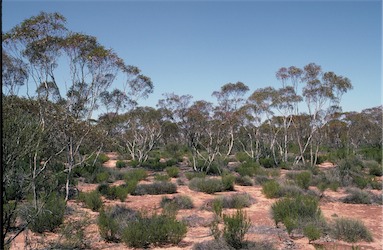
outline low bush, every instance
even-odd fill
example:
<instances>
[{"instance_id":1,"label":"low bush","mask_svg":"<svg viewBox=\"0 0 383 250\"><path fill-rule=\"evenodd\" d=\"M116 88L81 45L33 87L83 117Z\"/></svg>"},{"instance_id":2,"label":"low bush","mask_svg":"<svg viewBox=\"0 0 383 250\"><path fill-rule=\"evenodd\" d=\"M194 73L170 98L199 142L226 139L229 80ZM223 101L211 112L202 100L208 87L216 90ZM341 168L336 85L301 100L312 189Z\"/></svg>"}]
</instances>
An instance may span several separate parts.
<instances>
[{"instance_id":1,"label":"low bush","mask_svg":"<svg viewBox=\"0 0 383 250\"><path fill-rule=\"evenodd\" d=\"M245 193L237 193L239 194L235 194L228 196L224 196L218 197L213 200L212 204L218 203L218 202L222 204L221 206L224 208L233 208L240 209L246 207L250 207L252 203L253 205L253 200L249 194Z\"/></svg>"},{"instance_id":2,"label":"low bush","mask_svg":"<svg viewBox=\"0 0 383 250\"><path fill-rule=\"evenodd\" d=\"M42 209L39 211L34 208L35 207L31 208L32 212L30 214L34 215L29 225L30 231L41 233L47 231L52 231L56 228L63 223L66 203L64 198L55 193L50 195L47 199L45 204L38 209ZM29 220L31 218L26 218Z\"/></svg>"},{"instance_id":3,"label":"low bush","mask_svg":"<svg viewBox=\"0 0 383 250\"><path fill-rule=\"evenodd\" d=\"M109 178L109 173L105 171L105 172L98 173L96 176L96 182L99 183L106 182Z\"/></svg>"},{"instance_id":4,"label":"low bush","mask_svg":"<svg viewBox=\"0 0 383 250\"><path fill-rule=\"evenodd\" d=\"M194 178L204 178L206 177L206 173L202 172L189 172L185 173L185 175L188 180L192 180Z\"/></svg>"},{"instance_id":5,"label":"low bush","mask_svg":"<svg viewBox=\"0 0 383 250\"><path fill-rule=\"evenodd\" d=\"M260 158L259 161L261 166L263 166L265 168L271 168L275 166L275 163L273 159L271 158Z\"/></svg>"},{"instance_id":6,"label":"low bush","mask_svg":"<svg viewBox=\"0 0 383 250\"><path fill-rule=\"evenodd\" d=\"M267 181L262 184L262 193L268 198L276 198L281 197L281 188L280 184L276 181L272 179L272 180Z\"/></svg>"},{"instance_id":7,"label":"low bush","mask_svg":"<svg viewBox=\"0 0 383 250\"><path fill-rule=\"evenodd\" d=\"M93 211L97 211L101 208L103 204L102 202L100 193L97 191L94 191L90 192L80 192L79 196L79 200L85 203L86 207L92 210Z\"/></svg>"},{"instance_id":8,"label":"low bush","mask_svg":"<svg viewBox=\"0 0 383 250\"><path fill-rule=\"evenodd\" d=\"M147 175L147 174L146 170L142 169L135 169L131 170L126 173L125 172L124 179L127 183L128 182L133 180L138 181L146 179Z\"/></svg>"},{"instance_id":9,"label":"low bush","mask_svg":"<svg viewBox=\"0 0 383 250\"><path fill-rule=\"evenodd\" d=\"M167 167L165 170L167 173L169 177L174 178L178 177L179 173L179 168L175 166L171 166L173 167Z\"/></svg>"},{"instance_id":10,"label":"low bush","mask_svg":"<svg viewBox=\"0 0 383 250\"><path fill-rule=\"evenodd\" d=\"M182 195L180 195L173 198L163 197L161 201L160 205L162 208L169 204L175 204L177 209L190 209L194 208L194 205L192 199L188 196Z\"/></svg>"},{"instance_id":11,"label":"low bush","mask_svg":"<svg viewBox=\"0 0 383 250\"><path fill-rule=\"evenodd\" d=\"M116 167L122 169L120 168L124 168L127 167L127 163L125 161L119 160L116 162Z\"/></svg>"},{"instance_id":12,"label":"low bush","mask_svg":"<svg viewBox=\"0 0 383 250\"><path fill-rule=\"evenodd\" d=\"M242 176L248 176L252 177L258 174L260 170L260 167L258 163L251 161L247 162L243 162L239 167L237 167L235 171L239 173Z\"/></svg>"},{"instance_id":13,"label":"low bush","mask_svg":"<svg viewBox=\"0 0 383 250\"><path fill-rule=\"evenodd\" d=\"M370 163L369 166L369 174L371 175L378 176L382 176L383 174L383 169L382 165L376 162L372 163Z\"/></svg>"},{"instance_id":14,"label":"low bush","mask_svg":"<svg viewBox=\"0 0 383 250\"><path fill-rule=\"evenodd\" d=\"M117 205L106 210L101 209L97 222L101 237L107 241L111 241L118 242L120 241L124 230L127 226L130 221L136 220L139 215L139 213L129 208Z\"/></svg>"},{"instance_id":15,"label":"low bush","mask_svg":"<svg viewBox=\"0 0 383 250\"><path fill-rule=\"evenodd\" d=\"M353 181L356 186L357 187L361 189L363 189L367 187L367 186L370 182L371 181L367 178L362 176L354 176L353 179Z\"/></svg>"},{"instance_id":16,"label":"low bush","mask_svg":"<svg viewBox=\"0 0 383 250\"><path fill-rule=\"evenodd\" d=\"M251 178L252 177L246 176L238 176L235 178L235 182L237 185L244 186L253 186L253 182Z\"/></svg>"},{"instance_id":17,"label":"low bush","mask_svg":"<svg viewBox=\"0 0 383 250\"><path fill-rule=\"evenodd\" d=\"M303 189L308 189L312 178L312 174L309 172L305 171L300 173L295 176L295 181L297 184L297 185Z\"/></svg>"},{"instance_id":18,"label":"low bush","mask_svg":"<svg viewBox=\"0 0 383 250\"><path fill-rule=\"evenodd\" d=\"M170 181L170 179L171 179L169 175L165 174L157 174L154 176L154 180L157 181Z\"/></svg>"},{"instance_id":19,"label":"low bush","mask_svg":"<svg viewBox=\"0 0 383 250\"><path fill-rule=\"evenodd\" d=\"M308 224L303 228L303 232L304 236L306 236L309 240L309 244L314 240L316 240L320 238L321 236L321 230L314 224Z\"/></svg>"},{"instance_id":20,"label":"low bush","mask_svg":"<svg viewBox=\"0 0 383 250\"><path fill-rule=\"evenodd\" d=\"M193 178L189 183L189 187L191 190L212 194L216 192L221 192L227 190L233 190L234 179L235 177L231 175L226 175L228 176L224 176L222 179L216 178Z\"/></svg>"},{"instance_id":21,"label":"low bush","mask_svg":"<svg viewBox=\"0 0 383 250\"><path fill-rule=\"evenodd\" d=\"M305 195L301 195L296 197L290 198L283 198L275 202L271 207L271 211L272 217L277 227L280 222L288 224L287 226L293 227L291 230L295 228L304 228L308 222L321 222L322 220L321 211L319 207L319 203L318 199L312 196Z\"/></svg>"},{"instance_id":22,"label":"low bush","mask_svg":"<svg viewBox=\"0 0 383 250\"><path fill-rule=\"evenodd\" d=\"M143 195L147 194L151 195L166 194L172 194L177 192L177 188L176 184L169 182L155 182L151 184L138 184L135 190L132 194L135 195Z\"/></svg>"},{"instance_id":23,"label":"low bush","mask_svg":"<svg viewBox=\"0 0 383 250\"><path fill-rule=\"evenodd\" d=\"M237 210L235 214L231 215L223 215L223 220L224 224L222 236L228 244L236 249L239 249L243 247L244 239L245 235L249 229L251 225L251 220L247 217L246 213L241 210Z\"/></svg>"},{"instance_id":24,"label":"low bush","mask_svg":"<svg viewBox=\"0 0 383 250\"><path fill-rule=\"evenodd\" d=\"M187 227L185 223L176 220L176 218L174 217L161 214L162 215L154 215L150 217L141 215L135 220L129 222L123 233L122 239L129 247L140 248L146 248L152 245L156 246L166 244L178 244L185 236L187 231Z\"/></svg>"},{"instance_id":25,"label":"low bush","mask_svg":"<svg viewBox=\"0 0 383 250\"><path fill-rule=\"evenodd\" d=\"M370 193L367 192L359 189L357 188L349 188L345 191L349 194L342 200L344 203L359 204L371 204L371 197Z\"/></svg>"},{"instance_id":26,"label":"low bush","mask_svg":"<svg viewBox=\"0 0 383 250\"><path fill-rule=\"evenodd\" d=\"M120 199L121 201L125 201L126 197L131 191L131 189L125 184L126 185L114 186L110 186L106 184L100 184L97 189L99 193L106 197L106 198L111 200Z\"/></svg>"},{"instance_id":27,"label":"low bush","mask_svg":"<svg viewBox=\"0 0 383 250\"><path fill-rule=\"evenodd\" d=\"M254 160L247 154L248 153L243 152L237 152L235 155L236 160L240 162L250 162Z\"/></svg>"},{"instance_id":28,"label":"low bush","mask_svg":"<svg viewBox=\"0 0 383 250\"><path fill-rule=\"evenodd\" d=\"M338 220L337 218L332 226L332 233L333 237L339 240L344 240L344 241L353 243L359 241L365 241L369 242L374 241L370 232L361 221L353 219L345 218L338 218Z\"/></svg>"},{"instance_id":29,"label":"low bush","mask_svg":"<svg viewBox=\"0 0 383 250\"><path fill-rule=\"evenodd\" d=\"M255 183L259 185L262 185L266 182L271 180L268 176L262 175L258 175L260 176L256 176L255 179Z\"/></svg>"}]
</instances>

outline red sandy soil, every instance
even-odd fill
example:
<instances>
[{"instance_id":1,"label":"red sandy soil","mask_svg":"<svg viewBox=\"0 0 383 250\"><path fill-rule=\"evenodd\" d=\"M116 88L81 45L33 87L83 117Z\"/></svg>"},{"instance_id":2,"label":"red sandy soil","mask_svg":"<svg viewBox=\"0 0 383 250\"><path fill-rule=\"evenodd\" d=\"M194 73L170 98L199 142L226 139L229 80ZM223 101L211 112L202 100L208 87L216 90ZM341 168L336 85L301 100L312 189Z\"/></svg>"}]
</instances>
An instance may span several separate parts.
<instances>
[{"instance_id":1,"label":"red sandy soil","mask_svg":"<svg viewBox=\"0 0 383 250\"><path fill-rule=\"evenodd\" d=\"M185 238L176 246L165 246L152 249L169 249L173 250L188 249L192 249L193 244L204 241L214 239L210 234L209 223L213 217L213 213L203 208L209 200L221 195L230 195L236 192L246 192L256 201L248 208L244 209L251 220L252 226L246 236L246 240L257 241L262 241L264 240L272 242L277 249L316 249L313 245L308 243L308 239L299 235L291 239L283 227L276 228L270 214L270 207L277 199L268 199L262 194L260 185L248 187L240 186L235 186L236 191L217 193L212 195L194 191L189 189L186 185L178 186L178 194L168 195L162 195L128 196L125 202L107 200L103 198L105 206L124 205L130 208L140 210L145 210L151 212L161 212L160 203L163 196L172 197L179 195L186 195L192 198L195 208L187 210L180 210L176 217L180 219L191 216L203 218L196 226L189 227ZM328 190L324 192L324 196L321 200L320 205L323 214L328 223L335 218L344 217L357 219L361 220L372 233L374 238L374 242L359 242L352 244L341 241L336 241L328 242L322 239L313 242L323 246L327 249L352 249L352 246L359 246L359 249L383 249L382 205L347 204L336 201L346 195L344 189L340 189L336 192ZM96 223L98 212L93 212L89 209L85 208L81 202L75 201L69 201L67 206L74 210L66 219L77 220L88 217L90 222L85 231L85 235L86 239L90 245L90 249L106 249L110 250L129 249L124 243L107 243L100 237ZM28 231L18 236L12 245L11 249L25 249L25 240L27 237L32 244L28 249L36 249L43 244L48 242L57 240L57 234L51 233L46 233L42 235L36 234ZM81 191L90 191L96 188L98 184L93 184L79 183L78 188ZM110 160L103 165L107 167L115 167L117 155L116 153L109 154ZM334 167L331 163L320 166L323 168ZM229 213L233 211L225 209L224 213ZM120 185L124 181L120 181L115 185ZM382 195L381 191L375 193ZM153 179L149 176L148 180ZM177 180L172 179L173 183Z\"/></svg>"}]
</instances>

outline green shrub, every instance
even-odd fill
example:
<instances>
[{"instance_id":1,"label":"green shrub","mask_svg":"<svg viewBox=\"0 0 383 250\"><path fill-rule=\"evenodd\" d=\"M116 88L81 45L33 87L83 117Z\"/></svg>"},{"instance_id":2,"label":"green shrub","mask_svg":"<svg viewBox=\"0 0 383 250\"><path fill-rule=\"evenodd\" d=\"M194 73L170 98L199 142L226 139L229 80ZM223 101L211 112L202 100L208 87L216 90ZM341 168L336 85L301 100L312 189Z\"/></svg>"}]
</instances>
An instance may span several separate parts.
<instances>
[{"instance_id":1,"label":"green shrub","mask_svg":"<svg viewBox=\"0 0 383 250\"><path fill-rule=\"evenodd\" d=\"M253 182L251 178L252 177L246 176L237 176L235 179L235 183L242 186L253 186Z\"/></svg>"},{"instance_id":2,"label":"green shrub","mask_svg":"<svg viewBox=\"0 0 383 250\"><path fill-rule=\"evenodd\" d=\"M336 239L340 240L344 240L344 241L353 243L359 241L365 241L369 242L374 241L370 232L361 221L353 219L345 218L339 218L337 219L336 219L334 224L332 227L332 234Z\"/></svg>"},{"instance_id":3,"label":"green shrub","mask_svg":"<svg viewBox=\"0 0 383 250\"><path fill-rule=\"evenodd\" d=\"M53 192L47 199L45 205L40 208L42 210L38 211L34 208L30 209L33 211L29 214L33 215L32 219L29 225L30 231L41 233L47 231L52 231L56 228L63 223L66 204L65 199Z\"/></svg>"},{"instance_id":4,"label":"green shrub","mask_svg":"<svg viewBox=\"0 0 383 250\"><path fill-rule=\"evenodd\" d=\"M263 158L259 159L259 161L262 167L263 166L265 168L271 168L275 166L274 160L271 158Z\"/></svg>"},{"instance_id":5,"label":"green shrub","mask_svg":"<svg viewBox=\"0 0 383 250\"><path fill-rule=\"evenodd\" d=\"M277 227L279 222L285 223L286 219L292 221L298 221L302 223L309 221L309 222L319 220L321 220L321 211L319 207L318 199L312 196L304 195L299 196L290 198L290 197L283 198L275 202L271 207L271 213ZM302 224L297 226L302 227Z\"/></svg>"},{"instance_id":6,"label":"green shrub","mask_svg":"<svg viewBox=\"0 0 383 250\"><path fill-rule=\"evenodd\" d=\"M179 168L175 166L171 166L173 167L168 167L165 169L169 177L174 178L178 177L179 173Z\"/></svg>"},{"instance_id":7,"label":"green shrub","mask_svg":"<svg viewBox=\"0 0 383 250\"><path fill-rule=\"evenodd\" d=\"M200 242L193 245L193 250L231 250L234 248L230 246L229 246L227 242L221 238L217 240L212 240ZM272 243L268 241L255 242L249 241L247 241L242 243L242 248L240 249L244 249L265 250L274 250L276 249Z\"/></svg>"},{"instance_id":8,"label":"green shrub","mask_svg":"<svg viewBox=\"0 0 383 250\"><path fill-rule=\"evenodd\" d=\"M306 236L309 240L309 244L314 240L316 240L320 238L321 234L321 230L314 224L308 224L303 228L303 232L304 236Z\"/></svg>"},{"instance_id":9,"label":"green shrub","mask_svg":"<svg viewBox=\"0 0 383 250\"><path fill-rule=\"evenodd\" d=\"M196 178L191 179L188 186L191 190L212 194L216 192L220 192L224 190L223 187L222 181L221 179L213 178L200 178L196 177Z\"/></svg>"},{"instance_id":10,"label":"green shrub","mask_svg":"<svg viewBox=\"0 0 383 250\"><path fill-rule=\"evenodd\" d=\"M272 180L267 181L262 184L262 193L268 198L277 198L281 196L281 189L280 184L276 181L272 179Z\"/></svg>"},{"instance_id":11,"label":"green shrub","mask_svg":"<svg viewBox=\"0 0 383 250\"><path fill-rule=\"evenodd\" d=\"M258 174L260 170L260 167L258 163L251 161L249 162L244 162L238 167L237 167L235 171L239 173L242 176L248 176L252 177Z\"/></svg>"},{"instance_id":12,"label":"green shrub","mask_svg":"<svg viewBox=\"0 0 383 250\"><path fill-rule=\"evenodd\" d=\"M280 186L279 193L279 197L295 197L304 194L304 191L300 188L298 186L292 185L288 185L284 184Z\"/></svg>"},{"instance_id":13,"label":"green shrub","mask_svg":"<svg viewBox=\"0 0 383 250\"><path fill-rule=\"evenodd\" d=\"M371 181L370 184L372 189L378 190L382 190L383 186L382 188L382 182L380 181Z\"/></svg>"},{"instance_id":14,"label":"green shrub","mask_svg":"<svg viewBox=\"0 0 383 250\"><path fill-rule=\"evenodd\" d=\"M131 160L129 163L130 166L134 168L138 167L140 164L138 160Z\"/></svg>"},{"instance_id":15,"label":"green shrub","mask_svg":"<svg viewBox=\"0 0 383 250\"><path fill-rule=\"evenodd\" d=\"M170 177L166 174L157 174L154 176L154 180L157 181L170 181Z\"/></svg>"},{"instance_id":16,"label":"green shrub","mask_svg":"<svg viewBox=\"0 0 383 250\"><path fill-rule=\"evenodd\" d=\"M126 173L125 172L124 179L127 182L129 182L133 180L138 181L143 180L147 177L147 173L146 170L142 169L133 169L135 170L131 170Z\"/></svg>"},{"instance_id":17,"label":"green shrub","mask_svg":"<svg viewBox=\"0 0 383 250\"><path fill-rule=\"evenodd\" d=\"M102 206L102 202L100 193L96 191L91 191L93 192L81 192L79 196L79 200L85 203L86 207L92 210L93 211L98 211Z\"/></svg>"},{"instance_id":18,"label":"green shrub","mask_svg":"<svg viewBox=\"0 0 383 250\"><path fill-rule=\"evenodd\" d=\"M309 187L312 177L311 173L306 171L300 173L295 176L295 181L299 187L300 187L307 190Z\"/></svg>"},{"instance_id":19,"label":"green shrub","mask_svg":"<svg viewBox=\"0 0 383 250\"><path fill-rule=\"evenodd\" d=\"M98 173L96 176L96 182L99 183L105 182L107 181L109 177L109 173L107 172L100 172L102 173Z\"/></svg>"},{"instance_id":20,"label":"green shrub","mask_svg":"<svg viewBox=\"0 0 383 250\"><path fill-rule=\"evenodd\" d=\"M241 210L237 210L235 214L231 215L223 215L224 228L223 229L223 237L228 244L236 249L240 249L243 246L244 240L245 235L249 229L251 225L251 220L247 217L246 213Z\"/></svg>"},{"instance_id":21,"label":"green shrub","mask_svg":"<svg viewBox=\"0 0 383 250\"><path fill-rule=\"evenodd\" d=\"M125 161L119 160L116 162L116 167L122 169L120 168L124 168L127 167L127 163Z\"/></svg>"},{"instance_id":22,"label":"green shrub","mask_svg":"<svg viewBox=\"0 0 383 250\"><path fill-rule=\"evenodd\" d=\"M222 196L218 197L213 200L212 204L219 203L219 202L222 203L222 207L225 208L233 208L240 209L246 207L250 207L253 202L253 200L249 194L245 193L237 193L239 194L235 194L228 196Z\"/></svg>"},{"instance_id":23,"label":"green shrub","mask_svg":"<svg viewBox=\"0 0 383 250\"><path fill-rule=\"evenodd\" d=\"M261 185L262 185L266 182L271 180L268 176L262 175L258 175L260 176L256 176L255 179L255 183Z\"/></svg>"},{"instance_id":24,"label":"green shrub","mask_svg":"<svg viewBox=\"0 0 383 250\"><path fill-rule=\"evenodd\" d=\"M253 161L252 159L247 153L243 152L237 152L235 155L236 160L240 162L249 162Z\"/></svg>"},{"instance_id":25,"label":"green shrub","mask_svg":"<svg viewBox=\"0 0 383 250\"><path fill-rule=\"evenodd\" d=\"M354 176L353 181L356 186L361 189L363 189L367 187L367 186L370 182L371 181L367 178L360 176Z\"/></svg>"},{"instance_id":26,"label":"green shrub","mask_svg":"<svg viewBox=\"0 0 383 250\"><path fill-rule=\"evenodd\" d=\"M349 194L343 199L344 204L345 203L358 204L371 204L371 196L368 192L361 190L357 188L350 188L345 191Z\"/></svg>"},{"instance_id":27,"label":"green shrub","mask_svg":"<svg viewBox=\"0 0 383 250\"><path fill-rule=\"evenodd\" d=\"M185 175L188 180L192 180L194 178L204 178L206 177L206 173L202 172L189 172L185 173Z\"/></svg>"},{"instance_id":28,"label":"green shrub","mask_svg":"<svg viewBox=\"0 0 383 250\"><path fill-rule=\"evenodd\" d=\"M151 184L138 184L135 190L132 194L135 195L143 195L147 194L151 195L166 194L172 194L177 192L177 188L176 184L169 182L155 182Z\"/></svg>"},{"instance_id":29,"label":"green shrub","mask_svg":"<svg viewBox=\"0 0 383 250\"><path fill-rule=\"evenodd\" d=\"M381 176L383 175L383 168L381 164L377 163L370 163L369 166L369 173L370 175Z\"/></svg>"},{"instance_id":30,"label":"green shrub","mask_svg":"<svg viewBox=\"0 0 383 250\"><path fill-rule=\"evenodd\" d=\"M146 217L141 215L135 220L129 222L123 233L123 237L122 238L125 244L126 244L130 247L139 248L146 248L152 244L156 246L164 244L178 244L185 236L187 231L187 227L185 223L177 221L175 217L168 216L161 214L163 215L154 215L150 217Z\"/></svg>"},{"instance_id":31,"label":"green shrub","mask_svg":"<svg viewBox=\"0 0 383 250\"><path fill-rule=\"evenodd\" d=\"M227 175L223 175L221 178L223 189L222 191L234 191L234 186L235 176L234 176L230 174L225 174Z\"/></svg>"},{"instance_id":32,"label":"green shrub","mask_svg":"<svg viewBox=\"0 0 383 250\"><path fill-rule=\"evenodd\" d=\"M180 195L173 198L163 197L160 204L161 206L162 207L163 207L168 204L175 204L177 208L178 209L190 209L194 208L194 205L192 199L188 196L182 195Z\"/></svg>"},{"instance_id":33,"label":"green shrub","mask_svg":"<svg viewBox=\"0 0 383 250\"><path fill-rule=\"evenodd\" d=\"M127 226L130 221L136 220L139 214L135 211L129 208L117 205L106 210L101 209L97 222L101 237L106 240L109 241L119 242L121 239L124 230Z\"/></svg>"}]
</instances>

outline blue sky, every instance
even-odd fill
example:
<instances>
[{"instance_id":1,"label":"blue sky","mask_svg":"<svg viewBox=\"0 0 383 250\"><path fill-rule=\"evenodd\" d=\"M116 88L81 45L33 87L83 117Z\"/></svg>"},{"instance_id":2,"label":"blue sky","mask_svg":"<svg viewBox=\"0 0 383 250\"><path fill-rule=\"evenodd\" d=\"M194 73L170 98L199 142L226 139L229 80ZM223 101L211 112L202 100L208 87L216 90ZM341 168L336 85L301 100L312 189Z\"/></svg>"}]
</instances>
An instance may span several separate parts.
<instances>
[{"instance_id":1,"label":"blue sky","mask_svg":"<svg viewBox=\"0 0 383 250\"><path fill-rule=\"evenodd\" d=\"M354 86L353 90L345 94L341 103L344 111L360 111L366 108L381 105L382 87L382 2L378 0L374 1L230 1L64 1L16 1L4 0L3 4L2 16L3 33L25 19L42 11L51 12L59 12L67 18L67 25L70 30L96 36L105 47L111 48L124 59L127 64L138 66L154 83L154 93L139 104L154 106L164 93L189 94L196 100L206 100L213 101L212 93L226 83L241 81L248 85L251 91L268 86L281 87L274 74L279 68L293 66L302 67L311 62L321 65L324 71L331 71L349 78Z\"/></svg>"}]
</instances>

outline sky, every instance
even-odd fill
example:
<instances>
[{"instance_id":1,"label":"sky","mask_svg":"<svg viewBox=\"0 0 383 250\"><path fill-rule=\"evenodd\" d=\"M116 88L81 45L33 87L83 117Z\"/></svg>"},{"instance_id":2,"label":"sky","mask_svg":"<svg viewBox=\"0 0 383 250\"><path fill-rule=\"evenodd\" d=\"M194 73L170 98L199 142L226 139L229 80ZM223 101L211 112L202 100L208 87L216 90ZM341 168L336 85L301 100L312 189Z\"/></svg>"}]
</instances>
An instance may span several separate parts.
<instances>
[{"instance_id":1,"label":"sky","mask_svg":"<svg viewBox=\"0 0 383 250\"><path fill-rule=\"evenodd\" d=\"M127 64L139 67L143 74L151 78L154 85L154 91L147 100L139 101L140 105L155 106L164 93L193 96L193 100L201 100L214 101L213 91L217 91L225 84L241 81L250 87L249 94L259 88L270 87L281 88L281 84L274 75L279 68L293 66L302 68L309 63L315 63L321 66L324 71L331 71L350 79L354 88L343 96L341 104L343 111L359 111L382 104L382 0L350 1L316 1L312 0L290 1L286 0L272 1L185 1L181 0L165 1L131 1L127 0L111 1L35 1L3 0L2 5L2 31L6 32L27 18L36 15L41 11L50 12L59 12L67 18L67 26L70 30L96 36L101 44L108 48L112 48ZM115 83L116 88L123 83L119 77ZM68 80L64 72L61 81Z\"/></svg>"}]
</instances>

